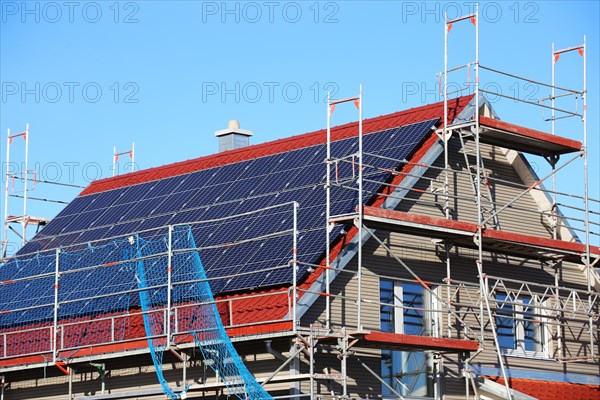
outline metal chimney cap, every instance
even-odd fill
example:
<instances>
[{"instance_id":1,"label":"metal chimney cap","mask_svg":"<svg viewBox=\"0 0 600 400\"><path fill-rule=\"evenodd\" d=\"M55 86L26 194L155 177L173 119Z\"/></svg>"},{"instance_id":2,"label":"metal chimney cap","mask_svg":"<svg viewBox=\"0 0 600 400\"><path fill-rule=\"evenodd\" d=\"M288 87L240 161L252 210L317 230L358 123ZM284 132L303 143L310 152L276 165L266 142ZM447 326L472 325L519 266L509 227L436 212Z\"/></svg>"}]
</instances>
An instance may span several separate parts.
<instances>
[{"instance_id":1,"label":"metal chimney cap","mask_svg":"<svg viewBox=\"0 0 600 400\"><path fill-rule=\"evenodd\" d=\"M228 124L228 128L216 131L214 134L218 137L223 136L229 134L240 134L246 136L252 136L253 134L251 130L240 129L240 125L238 120L230 120Z\"/></svg>"}]
</instances>

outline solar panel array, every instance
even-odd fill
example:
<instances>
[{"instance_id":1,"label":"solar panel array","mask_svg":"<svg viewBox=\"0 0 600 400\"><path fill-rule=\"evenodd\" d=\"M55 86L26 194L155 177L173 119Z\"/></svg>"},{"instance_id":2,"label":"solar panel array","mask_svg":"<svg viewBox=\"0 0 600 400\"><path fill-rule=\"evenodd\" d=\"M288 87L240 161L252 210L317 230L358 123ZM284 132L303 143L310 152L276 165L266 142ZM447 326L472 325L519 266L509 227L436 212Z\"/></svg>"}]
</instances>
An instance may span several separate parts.
<instances>
[{"instance_id":1,"label":"solar panel array","mask_svg":"<svg viewBox=\"0 0 600 400\"><path fill-rule=\"evenodd\" d=\"M235 163L98 193L77 197L29 242L20 250L19 255L94 241L100 241L120 235L143 231L168 225L216 219L292 201L299 201L298 224L298 258L301 262L314 263L325 250L325 218L326 144L320 144L287 152ZM259 241L251 241L235 247L220 247L215 245L254 238L291 228L292 220L291 208L282 207L242 217L194 226L195 242L200 247L210 247L200 253L209 278L221 278L210 282L214 294L292 283L292 271L288 263L291 258L291 236L279 236ZM435 119L364 135L364 152L400 160L406 158L423 139L437 121ZM333 186L331 200L332 215L353 212L357 204L358 191ZM14 279L15 274L37 275L47 270L52 271L52 266L37 265L25 270L10 261L1 272L5 279ZM355 137L332 142L332 154L335 158L357 153L359 140ZM338 179L347 178L346 186L357 188L355 166L349 162L337 165L336 172ZM397 168L398 161L366 156L365 163L388 169ZM391 173L379 170L367 170L364 176L382 183ZM0 298L0 309L12 309L11 294L4 291ZM374 194L380 187L379 183L365 182L364 191ZM306 272L308 267L302 265L298 274L299 280ZM339 228L330 233L332 239L339 234Z\"/></svg>"}]
</instances>

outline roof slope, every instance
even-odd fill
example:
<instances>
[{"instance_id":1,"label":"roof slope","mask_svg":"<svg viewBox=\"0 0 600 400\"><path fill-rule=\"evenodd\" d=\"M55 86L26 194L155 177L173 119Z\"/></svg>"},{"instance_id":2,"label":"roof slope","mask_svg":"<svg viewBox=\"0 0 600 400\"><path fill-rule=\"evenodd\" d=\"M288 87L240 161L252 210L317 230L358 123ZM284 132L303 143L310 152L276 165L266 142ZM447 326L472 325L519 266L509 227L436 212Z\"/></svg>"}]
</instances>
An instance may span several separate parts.
<instances>
[{"instance_id":1,"label":"roof slope","mask_svg":"<svg viewBox=\"0 0 600 400\"><path fill-rule=\"evenodd\" d=\"M193 228L197 245L202 248L201 257L215 294L291 284L292 238L290 232L293 208L276 206L294 201L301 203L298 216L299 240L298 259L303 262L298 275L300 279L308 270L308 263L318 262L325 248L325 195L322 189L325 178L325 130L306 134L94 182L86 189L20 251L20 255L63 247L105 241L116 236L143 231L151 235L165 225L211 221ZM365 152L382 156L388 159L366 156L365 163L380 167L366 172L373 181L382 182L391 177L391 170L399 167L399 160L410 157L431 134L431 128L443 116L443 103L437 103L363 121ZM13 284L1 292L0 309L29 308L42 298L35 285ZM336 156L351 156L357 149L357 126L356 122L332 128L332 153ZM51 265L42 265L41 258L34 264L10 262L0 272L0 281L38 274L50 269ZM332 194L333 213L351 212L356 208L357 191L336 188ZM335 176L351 187L355 184L354 166L350 162L339 166ZM84 286L97 287L98 295L114 289L96 286L106 279L93 273L88 276ZM462 110L473 96L456 99L450 106L450 120ZM275 207L265 211L230 220L219 219L231 215L250 212L265 207ZM379 183L365 185L368 194L375 195L381 188ZM45 319L33 314L19 318L21 322ZM61 292L70 290L66 281L61 284ZM339 234L339 228L329 234L332 240ZM263 237L261 241L251 241L256 237ZM138 305L129 301L129 307Z\"/></svg>"}]
</instances>

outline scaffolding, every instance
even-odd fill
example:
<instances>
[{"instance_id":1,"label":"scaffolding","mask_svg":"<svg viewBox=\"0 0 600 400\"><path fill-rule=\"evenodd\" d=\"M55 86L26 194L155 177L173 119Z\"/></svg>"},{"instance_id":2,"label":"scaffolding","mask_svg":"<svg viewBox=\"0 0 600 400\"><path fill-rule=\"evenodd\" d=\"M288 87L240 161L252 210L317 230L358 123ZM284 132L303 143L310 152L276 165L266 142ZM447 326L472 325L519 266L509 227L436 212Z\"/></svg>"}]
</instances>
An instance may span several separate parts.
<instances>
[{"instance_id":1,"label":"scaffolding","mask_svg":"<svg viewBox=\"0 0 600 400\"><path fill-rule=\"evenodd\" d=\"M297 202L289 202L260 209L250 212L187 224L172 225L72 246L13 257L4 265L5 271L38 269L39 274L0 281L0 286L15 299L15 307L2 312L3 331L0 335L0 368L4 372L52 365L70 377L84 365L124 354L104 354L118 349L127 349L126 353L147 352L146 340L151 343L153 358L158 359L157 374L164 353L174 354L183 365L183 387L170 388L160 372L161 383L172 399L189 390L204 390L208 388L244 398L239 376L234 373L226 375L223 368L231 368L228 358L218 358L224 347L224 327L233 338L243 336L248 325L238 323L233 316L237 304L251 299L276 301L288 312L285 318L272 321L262 321L250 324L259 336L280 326L284 335L293 335L298 326L294 299L297 293ZM201 252L214 248L236 248L254 242L263 242L289 238L289 251L281 250L290 255L289 263L244 273L248 275L289 271L294 280L289 288L249 297L213 299L207 292L210 283L235 277L219 274L208 279L203 272L184 271ZM226 229L241 222L255 220L266 221L274 218L287 218L288 225L255 237L202 246L194 243L192 231L222 227ZM219 367L213 381L197 385L186 385L187 350L197 346L202 349L205 365ZM207 318L195 316L196 310L220 313L223 327L207 326ZM80 286L91 279L97 284L86 289ZM190 293L198 292L198 287L204 288L204 294L193 297ZM130 298L139 294L141 306ZM215 329L220 330L220 338L213 338ZM135 245L139 248L137 253L130 248ZM69 399L73 395L69 386Z\"/></svg>"},{"instance_id":2,"label":"scaffolding","mask_svg":"<svg viewBox=\"0 0 600 400\"><path fill-rule=\"evenodd\" d=\"M587 291L558 285L549 288L536 282L527 282L488 275L483 277L488 297L481 296L481 285L449 278L445 281L446 297L418 276L420 272L408 265L374 233L378 228L445 240L456 246L473 248L472 236L479 230L477 224L460 223L449 219L423 216L420 220L392 208L401 200L397 190L420 190L400 182L382 183L384 191L365 192L365 198L376 195L388 199L387 210L368 204L362 207L362 236L357 235L358 226L348 227L346 234L364 242L370 237L410 274L409 280L372 273L361 268L360 275L378 279L394 279L421 285L441 308L404 304L388 304L367 299L360 290L353 296L331 293L314 292L312 288L298 285L297 234L298 203L276 205L292 217L292 227L272 234L290 237L290 264L268 268L291 269L293 278L291 284L276 291L248 296L219 298L209 302L217 306L228 334L234 342L282 338L292 342L289 355L281 357L282 364L267 376L257 379L264 386L285 382L296 385L306 381L309 386L305 395L295 391L292 397L329 398L347 398L351 395L348 380L348 363L352 358L397 398L405 398L398 389L385 380L357 353L358 349L385 349L401 351L424 351L434 355L432 373L439 382L442 356L450 354L479 354L490 337L489 324L484 314L487 308L496 317L521 321L524 316L543 321L544 329L558 326L581 333L599 305L598 293L593 295L591 309ZM46 280L54 289L52 298L35 309L47 309L54 317L53 321L42 325L23 324L15 329L2 332L0 364L4 373L53 365L69 374L65 379L72 381L74 374L106 359L147 353L147 334L139 331L144 315L153 314L165 330L155 336L170 344L163 352L175 355L183 374L182 385L173 388L174 393L193 392L227 393L227 383L215 376L201 379L199 383L189 384L193 340L179 340L191 335L181 322L193 307L201 307L207 304L178 304L171 300L150 310L130 309L125 312L97 310L85 317L90 319L86 336L81 333L82 319L59 319L57 311L95 299L101 300L103 295L82 293L79 297L64 299L65 279L94 270L118 268L122 265L111 258L99 263L81 263L77 268L69 268L69 254L78 247L35 256L48 258L49 269L41 275L18 279L1 285L26 284L35 280ZM332 327L329 321L323 326L302 324L297 305L309 294L364 305L425 312L454 319L461 328L435 329L424 336L365 330L362 326L362 307L357 307L357 325L341 329ZM521 246L512 243L510 254L578 262L586 245L550 239L527 246L531 238L520 237ZM236 304L253 298L282 304L288 311L285 317L267 321L241 323L235 319ZM349 181L357 185L370 179L371 174L338 176L340 164L355 165L360 153L344 159L330 158L330 185L348 187ZM168 226L149 232L139 231L136 235L156 237L167 235L166 250L148 257L172 257L191 252L203 252L203 247L175 249L172 245L174 226ZM395 160L396 164L409 167L392 172L398 178L426 179L424 171L438 168L440 174L445 169L416 160ZM481 231L483 248L506 253L507 238L492 228ZM319 371L315 368L320 362L323 349L338 355L339 371ZM348 270L331 261L308 265L315 270L322 268L336 274L349 274L358 278L359 271ZM191 224L221 226L229 221L267 213L269 209L260 209L249 213ZM98 398L129 398L162 393L154 390L106 394ZM560 360L567 362L580 359L578 352L564 345L555 350ZM356 222L357 214L329 215L329 224ZM482 390L482 385L470 371L466 370L467 390ZM363 153L372 161L360 164L365 172L380 169L373 154ZM171 293L181 283L166 280L154 287ZM536 307L505 310L526 303L525 299L536 298ZM115 296L137 295L139 288L116 292ZM318 392L319 383L333 387L328 394ZM309 364L305 374L297 367L302 359ZM243 243L234 241L213 246L234 247ZM111 238L91 245L96 249L104 242L120 238ZM499 300L495 293L503 293L507 296ZM288 367L293 370L288 375L281 372ZM245 240L268 240L267 236ZM26 310L19 309L11 311L17 314ZM224 279L228 276L218 276L210 279ZM25 357L29 361L25 366L21 362Z\"/></svg>"},{"instance_id":3,"label":"scaffolding","mask_svg":"<svg viewBox=\"0 0 600 400\"><path fill-rule=\"evenodd\" d=\"M0 261L6 260L11 254L17 252L18 248L10 249L11 245L9 236L11 232L18 237L21 248L29 240L28 227L36 226L36 234L41 228L50 222L51 218L29 215L28 204L30 200L65 205L69 202L50 198L34 197L28 193L36 189L38 184L58 185L63 187L84 188L79 185L42 179L37 169L29 169L29 145L30 137L29 124L26 124L26 130L14 135L8 128L7 137L5 170L4 211L4 226ZM24 143L24 157L21 161L20 167L17 162L11 162L11 148L14 141L22 138ZM22 199L22 213L11 214L9 209L18 207L9 199ZM13 225L20 225L20 232L13 227Z\"/></svg>"},{"instance_id":4,"label":"scaffolding","mask_svg":"<svg viewBox=\"0 0 600 400\"><path fill-rule=\"evenodd\" d=\"M135 172L135 144L133 141L131 148L131 150L118 152L116 146L113 147L113 155L112 162L113 160L112 169L112 177L118 175L118 163L120 156L127 155L130 159L131 168L131 172Z\"/></svg>"},{"instance_id":5,"label":"scaffolding","mask_svg":"<svg viewBox=\"0 0 600 400\"><path fill-rule=\"evenodd\" d=\"M1 259L5 259L8 255L9 241L9 231L14 233L20 240L22 246L26 243L28 235L28 227L35 225L38 230L49 222L49 218L36 217L29 215L27 207L28 199L28 192L36 188L36 170L29 170L28 160L29 158L29 142L30 138L29 129L29 124L27 124L25 131L17 134L12 134L8 128L7 139L6 154L5 187L4 210L4 224L2 248L2 254ZM11 149L14 139L24 139L24 169L19 169L12 171L10 160ZM8 199L11 198L22 198L22 215L13 215L9 214L9 207L11 203ZM14 187L15 179L22 183L22 190L16 191ZM20 232L13 228L13 225L20 225L21 229ZM31 187L28 185L32 183Z\"/></svg>"},{"instance_id":6,"label":"scaffolding","mask_svg":"<svg viewBox=\"0 0 600 400\"><path fill-rule=\"evenodd\" d=\"M490 332L504 384L506 399L513 399L515 394L510 387L498 330L503 329L499 321L506 319L517 321L534 318L546 329L552 327L557 331L555 357L561 362L598 360L598 306L600 286L593 268L600 258L599 250L590 245L590 235L599 236L590 230L590 214L598 215L588 205L599 200L590 199L588 193L586 74L586 51L585 36L583 44L556 51L552 46L552 84L546 84L480 65L479 56L479 16L477 6L474 13L453 19L444 18L444 71L438 75L444 104L443 124L437 131L443 145L443 168L417 163L411 165L436 170L443 176L441 201L437 200L438 190L427 191L380 182L385 189L416 191L422 195L437 196L433 202L442 206L444 219L415 215L366 206L359 202L356 215L328 216L328 224L346 224L351 220L357 227L359 241L357 257L358 271L358 330L361 330L361 273L362 264L361 243L364 231L383 248L427 291L445 307L447 332L438 334L452 338L452 319L457 320L467 336L479 342L481 346L474 355L463 360L466 396L471 399L470 390L477 396L476 380L470 365L485 347L486 329ZM543 156L550 164L553 171L529 185L522 185L522 191L505 204L497 203L491 191L491 182L509 183L493 177L486 172L481 147L484 143L528 154ZM434 238L446 256L445 299L438 294L385 243L374 234L373 226L388 231ZM521 210L525 212L536 212L551 221L552 240L502 231L498 216L507 209L521 209L515 202L533 191L553 198L550 210ZM483 93L551 109L552 130L550 134L501 121L485 114ZM491 276L485 273L485 252L542 260L555 270L555 285L550 287L540 283ZM549 87L552 92L549 98L534 102L480 88L480 69ZM453 26L462 21L472 22L475 29L475 60L454 68L448 68L448 35ZM450 192L450 175L466 175L471 183L477 218L477 223L460 222L451 213L450 201L460 196ZM583 57L583 89L577 90L555 86L555 65L561 54L575 51ZM468 248L477 251L474 260L477 269L478 285L453 279L451 272L452 248ZM579 158L583 158L583 197L557 191L556 173ZM586 277L586 290L562 287L560 281L563 261L579 264ZM449 98L464 91L473 93L472 116L449 119ZM579 116L582 122L583 142L556 136L555 120ZM466 171L455 170L450 162L449 142L453 136L458 136L459 150L464 156ZM467 86L449 92L448 74L467 68L469 77ZM583 111L573 111L555 106L555 99L578 95L583 101ZM571 352L565 343L566 330L576 333L577 338L589 337L589 342L582 351ZM560 213L559 206L582 211L585 215L582 219L568 218ZM581 208L557 202L558 195L583 201ZM327 163L330 177L329 166L349 161L328 156ZM362 164L362 145L355 156L360 160L359 172L372 166ZM541 184L552 176L552 190L545 190ZM459 301L461 291L471 300L468 304ZM359 174L356 184L361 194L363 175ZM478 317L479 324L468 323L469 315ZM576 238L576 231L583 233L584 241L580 244ZM573 156L558 166L561 155ZM580 223L584 228L576 228L568 222ZM406 160L398 160L399 164L411 166ZM468 141L474 142L474 150L467 147ZM327 302L333 296L327 287ZM358 141L362 142L362 131L358 131ZM353 177L343 182L340 187L352 181ZM471 67L476 75L471 82ZM328 101L328 129L329 125L330 105ZM400 394L389 388L400 399ZM470 159L475 159L475 165L471 165ZM549 99L552 105L544 104ZM393 193L386 198L395 198ZM333 184L329 178L327 186ZM327 259L327 270L331 269Z\"/></svg>"},{"instance_id":7,"label":"scaffolding","mask_svg":"<svg viewBox=\"0 0 600 400\"><path fill-rule=\"evenodd\" d=\"M357 109L359 114L358 125L358 152L356 156L358 160L358 211L359 219L362 214L363 198L363 160L362 156L363 152L363 144L362 95L362 85L359 86L359 96L336 100L331 100L331 92L328 92L327 101L327 157L325 161L326 165L326 181L325 185L326 193L326 205L325 222L327 227L325 238L326 245L325 260L325 270L326 294L330 293L331 247L332 238L330 236L333 226L331 219L331 191L332 185L331 174L339 161L332 158L331 147L331 117L337 105L352 102ZM330 299L326 296L326 327L329 328L330 314ZM361 327L361 305L359 301L357 310L358 322L358 326ZM359 264L362 259L362 250L359 246L358 253ZM358 276L359 283L362 276L359 271ZM352 162L354 163L354 155L352 155ZM362 225L359 220L359 230ZM359 284L359 293L362 286ZM359 231L359 237L363 234Z\"/></svg>"}]
</instances>

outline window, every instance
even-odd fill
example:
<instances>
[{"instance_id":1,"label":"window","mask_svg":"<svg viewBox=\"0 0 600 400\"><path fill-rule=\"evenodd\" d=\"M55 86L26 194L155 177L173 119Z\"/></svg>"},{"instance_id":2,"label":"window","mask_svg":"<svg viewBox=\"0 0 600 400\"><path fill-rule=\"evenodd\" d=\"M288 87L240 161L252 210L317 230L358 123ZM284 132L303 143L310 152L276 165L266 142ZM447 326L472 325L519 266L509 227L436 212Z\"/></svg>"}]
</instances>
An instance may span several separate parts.
<instances>
[{"instance_id":1,"label":"window","mask_svg":"<svg viewBox=\"0 0 600 400\"><path fill-rule=\"evenodd\" d=\"M543 310L536 306L536 301L530 297L526 296L522 296L516 297L510 294L497 294L496 299L497 307L496 322L499 345L505 354L510 355L518 355L534 357L547 357L547 336L545 331L546 327L544 323Z\"/></svg>"},{"instance_id":2,"label":"window","mask_svg":"<svg viewBox=\"0 0 600 400\"><path fill-rule=\"evenodd\" d=\"M417 283L380 280L380 318L382 331L415 335L430 335L433 324L430 318L430 313L426 311L430 304L429 296L422 286ZM427 397L433 395L432 362L430 356L423 352L415 352L382 350L381 377L397 392L403 396ZM396 397L386 386L382 384L382 393L384 397Z\"/></svg>"}]
</instances>

